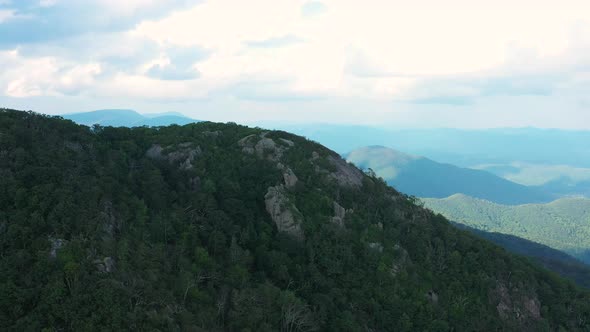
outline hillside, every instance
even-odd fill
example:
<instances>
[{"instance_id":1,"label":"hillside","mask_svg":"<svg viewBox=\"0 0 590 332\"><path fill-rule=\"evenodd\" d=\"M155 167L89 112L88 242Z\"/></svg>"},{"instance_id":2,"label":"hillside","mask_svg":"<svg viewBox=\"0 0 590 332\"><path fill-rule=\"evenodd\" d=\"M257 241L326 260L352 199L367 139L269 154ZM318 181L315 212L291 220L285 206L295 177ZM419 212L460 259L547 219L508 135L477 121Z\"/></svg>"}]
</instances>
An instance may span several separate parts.
<instances>
[{"instance_id":1,"label":"hillside","mask_svg":"<svg viewBox=\"0 0 590 332\"><path fill-rule=\"evenodd\" d=\"M537 266L467 232L454 228L447 220L415 205L415 201L343 161L336 153L303 138L284 132L271 132L229 124L202 123L155 128L82 127L66 120L11 110L0 110L0 311L0 330L13 331L157 330L184 331L452 331L587 331L590 323L590 294Z\"/></svg>"},{"instance_id":2,"label":"hillside","mask_svg":"<svg viewBox=\"0 0 590 332\"><path fill-rule=\"evenodd\" d=\"M552 196L540 190L514 183L484 171L458 167L448 164L439 163L424 157L412 156L389 148L378 146L372 146L354 150L347 155L347 160L364 169L371 168L390 185L402 192L419 197L442 198L459 193L503 204L517 204L543 202L548 202L552 200Z\"/></svg>"},{"instance_id":3,"label":"hillside","mask_svg":"<svg viewBox=\"0 0 590 332\"><path fill-rule=\"evenodd\" d=\"M455 223L456 226L465 229L502 247L511 252L521 255L529 257L534 261L548 269L574 281L579 285L583 287L590 288L590 266L585 264L571 256L563 252L538 243L511 235L499 233L482 231L459 223Z\"/></svg>"},{"instance_id":4,"label":"hillside","mask_svg":"<svg viewBox=\"0 0 590 332\"><path fill-rule=\"evenodd\" d=\"M183 125L199 121L183 116L182 114L170 113L155 114L149 115L144 115L132 110L110 109L106 110L101 110L63 115L64 118L71 120L79 124L90 126L96 124L104 126L125 127L150 126L166 126L174 124Z\"/></svg>"},{"instance_id":5,"label":"hillside","mask_svg":"<svg viewBox=\"0 0 590 332\"><path fill-rule=\"evenodd\" d=\"M515 206L502 205L462 195L454 195L444 199L423 199L425 206L443 215L451 220L482 230L513 235L546 245L556 249L564 251L585 262L590 264L590 199L584 198L563 198L547 204L530 204Z\"/></svg>"}]
</instances>

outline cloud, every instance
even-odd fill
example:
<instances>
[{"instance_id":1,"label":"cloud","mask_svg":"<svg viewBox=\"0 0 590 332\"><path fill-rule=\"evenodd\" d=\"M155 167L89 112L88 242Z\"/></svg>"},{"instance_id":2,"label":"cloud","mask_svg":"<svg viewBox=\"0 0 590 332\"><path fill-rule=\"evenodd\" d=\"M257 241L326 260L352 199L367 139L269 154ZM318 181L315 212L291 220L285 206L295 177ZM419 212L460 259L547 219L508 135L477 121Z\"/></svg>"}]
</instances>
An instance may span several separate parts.
<instances>
[{"instance_id":1,"label":"cloud","mask_svg":"<svg viewBox=\"0 0 590 332\"><path fill-rule=\"evenodd\" d=\"M0 92L12 100L37 100L49 96L56 100L94 100L94 103L124 101L126 106L139 105L150 108L150 102L183 107L205 102L223 120L261 116L278 119L330 119L345 122L375 121L421 125L531 125L587 126L590 82L590 34L587 22L590 5L586 0L565 0L558 5L549 1L522 0L517 2L506 0L491 2L467 0L429 1L425 11L424 2L331 0L312 1L298 0L205 1L173 0L0 0Z\"/></svg>"},{"instance_id":2,"label":"cloud","mask_svg":"<svg viewBox=\"0 0 590 332\"><path fill-rule=\"evenodd\" d=\"M157 18L166 15L169 11L181 9L195 2L186 0L128 0L124 1L106 0L91 0L85 1L71 0L49 1L27 0L20 0L3 5L8 9L3 9L13 13L9 20L5 20L0 26L0 47L11 48L17 45L61 39L87 33L94 34L105 32L122 31L131 28L143 20Z\"/></svg>"},{"instance_id":3,"label":"cloud","mask_svg":"<svg viewBox=\"0 0 590 332\"><path fill-rule=\"evenodd\" d=\"M260 40L254 41L246 41L245 43L248 47L257 48L277 48L284 47L304 42L305 41L292 34L287 34L287 35Z\"/></svg>"},{"instance_id":4,"label":"cloud","mask_svg":"<svg viewBox=\"0 0 590 332\"><path fill-rule=\"evenodd\" d=\"M314 17L322 14L326 12L327 11L327 7L323 2L317 1L309 1L305 3L304 3L301 8L301 16L304 17Z\"/></svg>"},{"instance_id":5,"label":"cloud","mask_svg":"<svg viewBox=\"0 0 590 332\"><path fill-rule=\"evenodd\" d=\"M193 66L197 62L206 59L209 55L209 51L199 47L188 47L172 46L165 49L165 54L167 62L163 64L157 63L151 66L147 71L147 75L153 78L164 80L188 80L200 78L200 72Z\"/></svg>"},{"instance_id":6,"label":"cloud","mask_svg":"<svg viewBox=\"0 0 590 332\"><path fill-rule=\"evenodd\" d=\"M190 68L180 68L175 65L171 64L165 65L155 64L147 71L147 75L153 78L164 80L187 80L196 79L200 77L200 73L196 69Z\"/></svg>"}]
</instances>

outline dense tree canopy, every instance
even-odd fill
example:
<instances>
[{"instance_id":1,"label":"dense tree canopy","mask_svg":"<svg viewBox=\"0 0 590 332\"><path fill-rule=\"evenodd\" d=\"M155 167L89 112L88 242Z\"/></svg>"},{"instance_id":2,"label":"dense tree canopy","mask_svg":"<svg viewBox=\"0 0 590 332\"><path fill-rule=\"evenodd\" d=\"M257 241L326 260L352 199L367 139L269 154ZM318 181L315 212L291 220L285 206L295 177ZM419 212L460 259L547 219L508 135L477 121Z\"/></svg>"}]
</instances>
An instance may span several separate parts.
<instances>
[{"instance_id":1,"label":"dense tree canopy","mask_svg":"<svg viewBox=\"0 0 590 332\"><path fill-rule=\"evenodd\" d=\"M444 218L416 205L415 200L399 193L377 178L361 174L331 151L305 139L283 132L271 132L230 124L203 123L155 128L83 127L63 119L10 110L0 110L0 330L19 331L166 330L211 331L423 331L589 330L590 323L590 295L576 286L492 244L451 226Z\"/></svg>"}]
</instances>

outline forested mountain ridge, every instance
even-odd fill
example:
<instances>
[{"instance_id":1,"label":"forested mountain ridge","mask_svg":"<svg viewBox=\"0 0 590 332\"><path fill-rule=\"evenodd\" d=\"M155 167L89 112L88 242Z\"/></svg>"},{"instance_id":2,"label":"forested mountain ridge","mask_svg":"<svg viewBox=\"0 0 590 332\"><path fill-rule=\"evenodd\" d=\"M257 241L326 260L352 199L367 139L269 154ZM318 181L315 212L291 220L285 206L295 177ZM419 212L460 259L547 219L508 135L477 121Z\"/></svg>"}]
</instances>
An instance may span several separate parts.
<instances>
[{"instance_id":1,"label":"forested mountain ridge","mask_svg":"<svg viewBox=\"0 0 590 332\"><path fill-rule=\"evenodd\" d=\"M364 169L370 168L374 170L377 175L384 178L386 182L401 192L419 197L436 198L444 198L459 193L503 204L514 205L518 204L550 202L556 197L538 188L529 187L509 181L486 171L459 167L449 164L442 163L420 156L413 156L382 146L369 146L353 150L346 156L347 160Z\"/></svg>"},{"instance_id":2,"label":"forested mountain ridge","mask_svg":"<svg viewBox=\"0 0 590 332\"><path fill-rule=\"evenodd\" d=\"M503 205L463 195L454 195L443 199L423 199L426 206L454 221L482 230L514 235L566 252L590 265L590 199L581 197L574 197L562 198L546 204L528 204L513 206Z\"/></svg>"},{"instance_id":3,"label":"forested mountain ridge","mask_svg":"<svg viewBox=\"0 0 590 332\"><path fill-rule=\"evenodd\" d=\"M377 178L367 176L324 147L292 134L228 124L203 123L155 128L82 127L63 119L10 110L0 110L0 276L0 330L179 330L204 331L508 331L512 330L551 331L555 330L588 331L590 324L590 295L566 281L490 243L451 226L446 219L416 205L413 198L402 195Z\"/></svg>"}]
</instances>

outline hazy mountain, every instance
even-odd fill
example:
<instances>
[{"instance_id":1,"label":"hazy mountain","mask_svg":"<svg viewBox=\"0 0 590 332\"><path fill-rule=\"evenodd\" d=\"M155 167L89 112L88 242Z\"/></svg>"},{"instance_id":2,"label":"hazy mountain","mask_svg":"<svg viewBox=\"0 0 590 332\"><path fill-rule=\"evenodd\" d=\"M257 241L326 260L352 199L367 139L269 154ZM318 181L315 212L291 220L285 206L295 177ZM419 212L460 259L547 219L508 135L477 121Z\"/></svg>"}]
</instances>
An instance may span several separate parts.
<instances>
[{"instance_id":1,"label":"hazy mountain","mask_svg":"<svg viewBox=\"0 0 590 332\"><path fill-rule=\"evenodd\" d=\"M457 193L461 193L471 196L505 204L517 204L539 202L550 202L554 197L538 189L525 186L511 182L485 171L463 168L448 164L439 163L424 157L414 156L381 146L372 146L357 149L351 152L346 156L347 160L364 169L371 168L389 184L402 192L419 197L443 198Z\"/></svg>"},{"instance_id":2,"label":"hazy mountain","mask_svg":"<svg viewBox=\"0 0 590 332\"><path fill-rule=\"evenodd\" d=\"M202 123L154 128L104 127L94 130L64 120L25 112L0 109L0 330L13 331L161 330L186 331L521 331L586 330L590 319L590 293L526 260L450 224L447 220L415 204L414 200L343 161L337 153L296 135L229 124Z\"/></svg>"},{"instance_id":3,"label":"hazy mountain","mask_svg":"<svg viewBox=\"0 0 590 332\"><path fill-rule=\"evenodd\" d=\"M443 215L451 220L482 230L513 235L564 251L585 262L590 264L590 199L584 198L563 198L547 204L530 204L514 206L503 205L458 194L444 199L423 199L425 206Z\"/></svg>"},{"instance_id":4,"label":"hazy mountain","mask_svg":"<svg viewBox=\"0 0 590 332\"><path fill-rule=\"evenodd\" d=\"M493 232L487 232L458 223L454 223L456 226L469 231L477 235L493 242L503 247L509 251L517 254L529 257L534 261L548 269L557 273L574 281L579 285L590 289L590 265L585 264L581 261L563 252L541 244L511 235Z\"/></svg>"},{"instance_id":5,"label":"hazy mountain","mask_svg":"<svg viewBox=\"0 0 590 332\"><path fill-rule=\"evenodd\" d=\"M382 126L364 126L317 124L286 125L274 124L273 128L287 130L321 143L343 155L360 147L376 145L395 148L410 154L426 156L440 162L466 167L488 164L508 165L516 161L542 165L566 165L590 168L590 131L582 131L551 129L524 128L474 129L393 129Z\"/></svg>"},{"instance_id":6,"label":"hazy mountain","mask_svg":"<svg viewBox=\"0 0 590 332\"><path fill-rule=\"evenodd\" d=\"M175 112L168 113L148 114L141 114L133 110L115 109L109 109L105 110L101 110L63 115L62 117L73 121L77 123L89 126L96 124L103 126L127 127L146 126L165 126L173 124L183 125L199 121L187 117Z\"/></svg>"}]
</instances>

